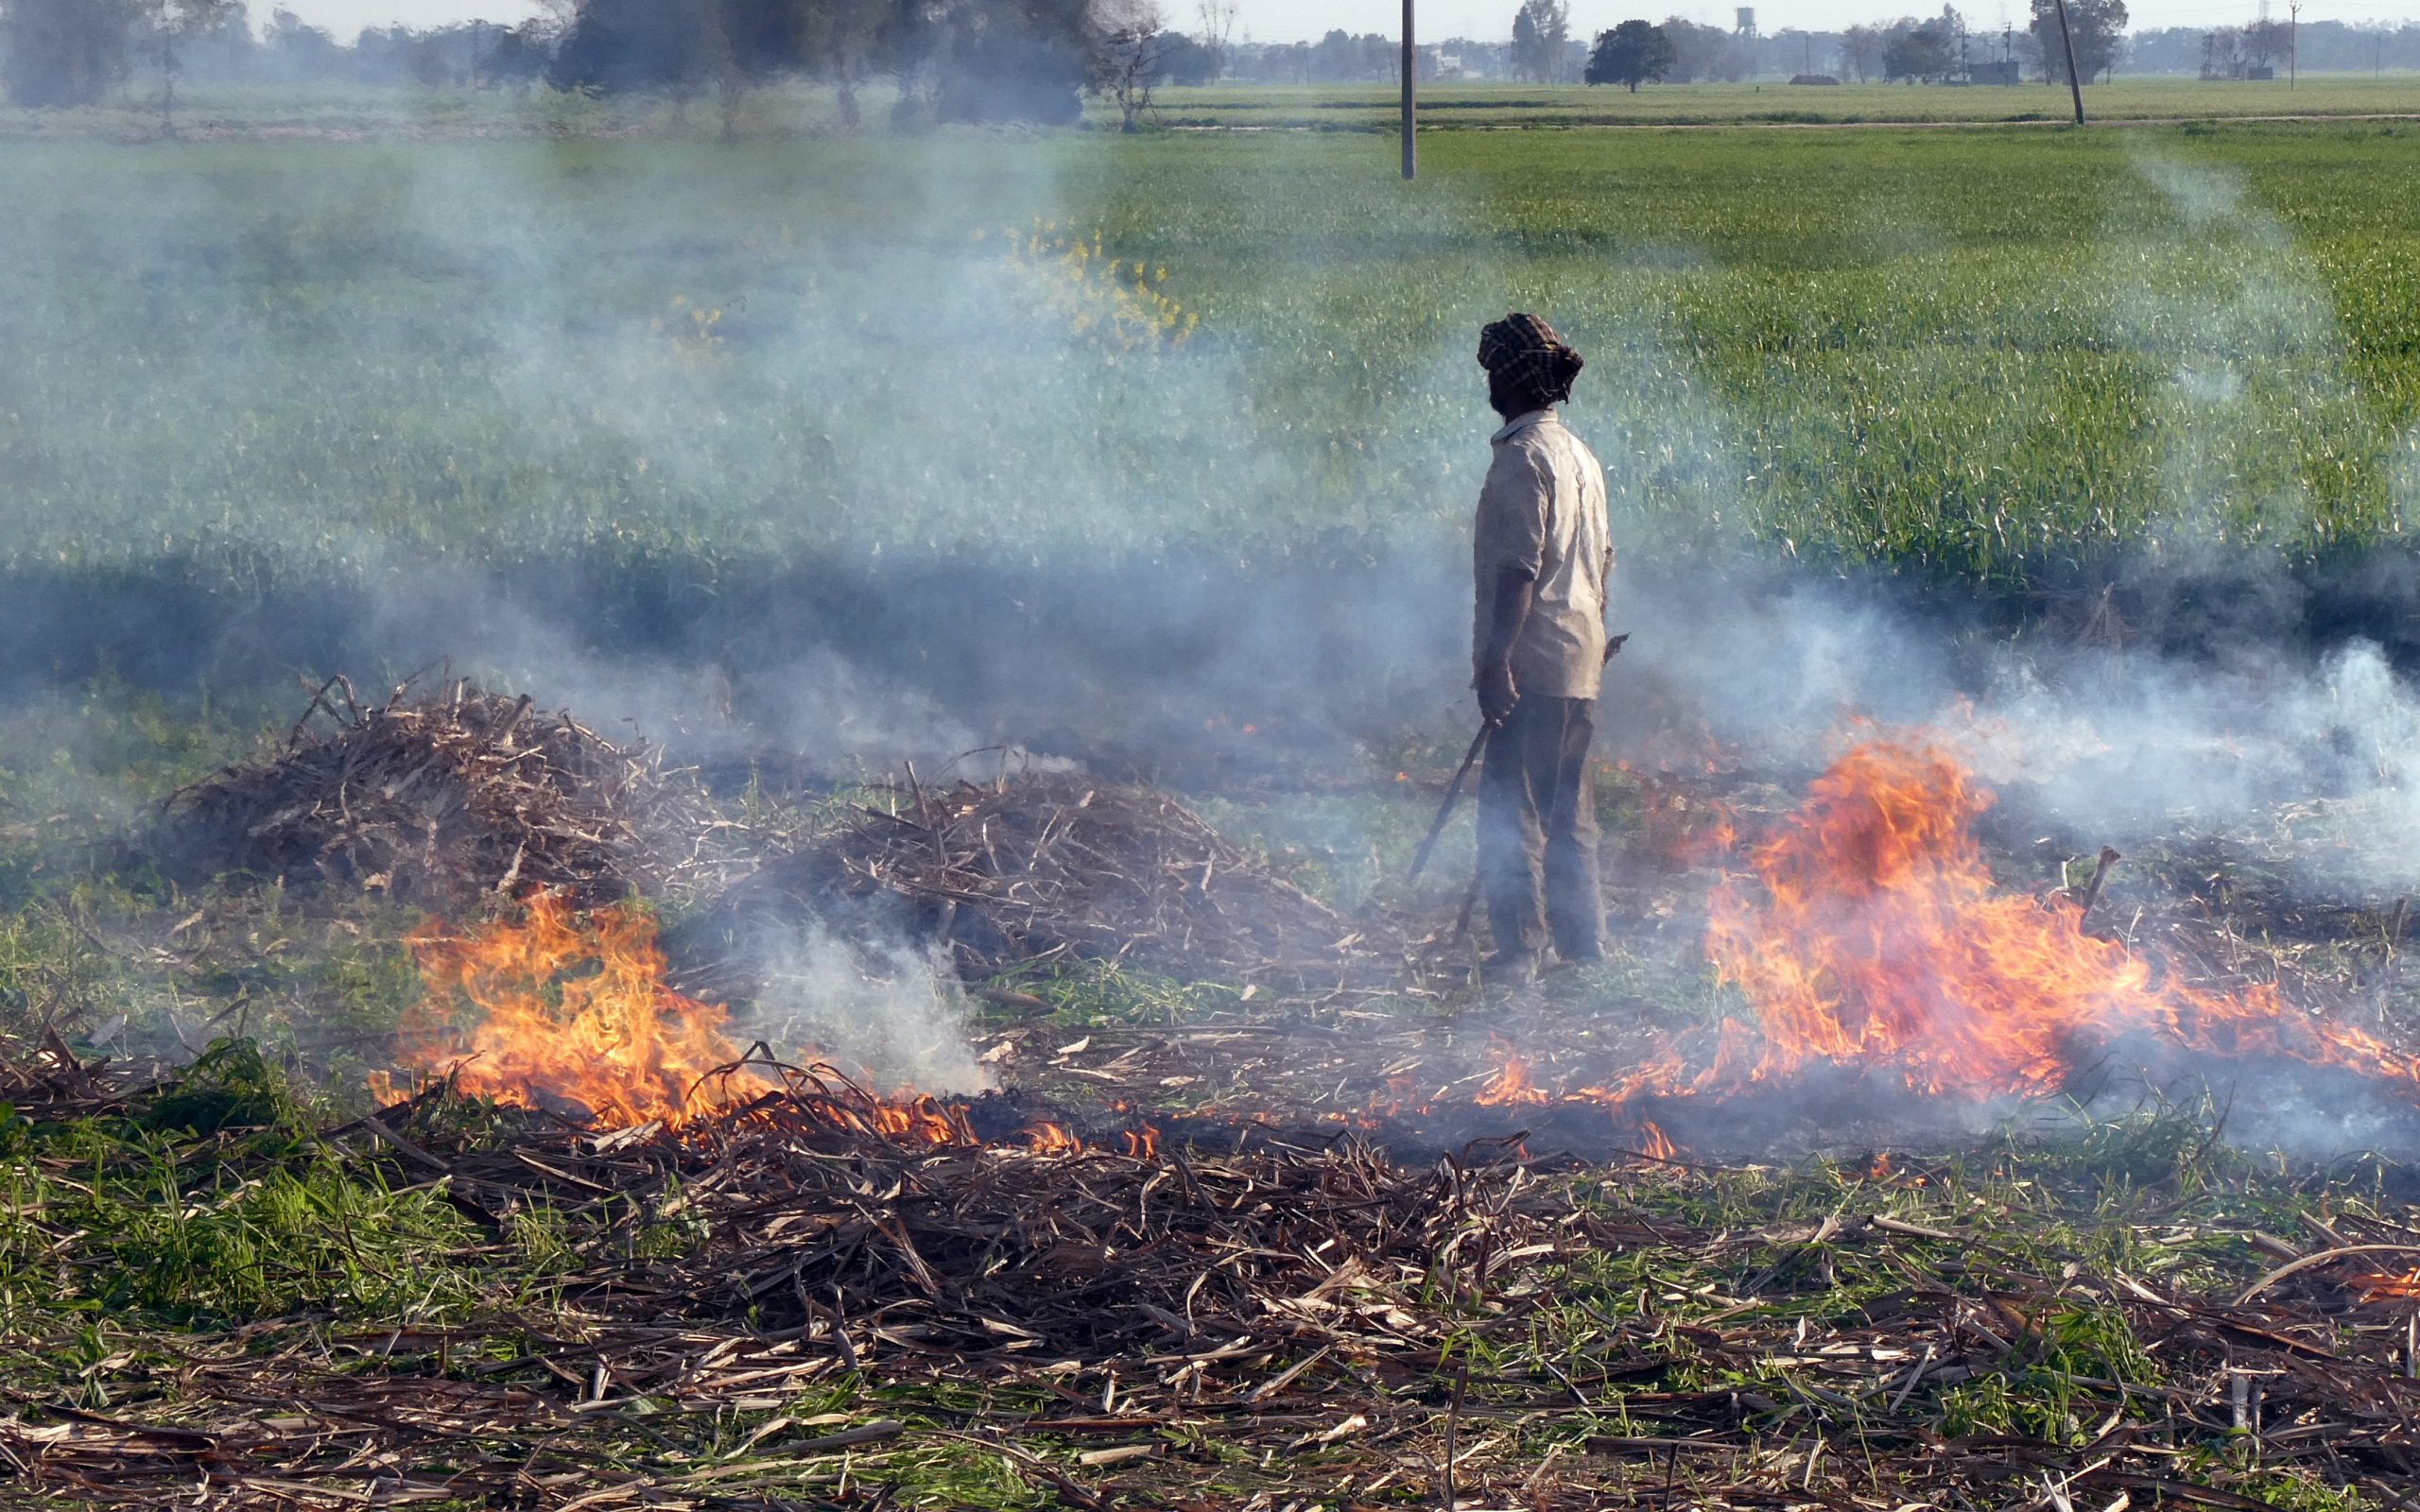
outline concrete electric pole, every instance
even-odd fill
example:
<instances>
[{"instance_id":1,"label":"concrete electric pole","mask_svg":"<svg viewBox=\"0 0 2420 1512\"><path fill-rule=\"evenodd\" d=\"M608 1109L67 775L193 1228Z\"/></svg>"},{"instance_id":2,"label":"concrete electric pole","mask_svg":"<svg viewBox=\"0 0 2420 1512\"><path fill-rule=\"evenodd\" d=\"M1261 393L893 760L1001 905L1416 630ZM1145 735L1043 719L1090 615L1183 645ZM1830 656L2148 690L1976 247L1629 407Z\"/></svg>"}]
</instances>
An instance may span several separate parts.
<instances>
[{"instance_id":1,"label":"concrete electric pole","mask_svg":"<svg viewBox=\"0 0 2420 1512\"><path fill-rule=\"evenodd\" d=\"M1402 176L1408 181L1417 177L1417 152L1415 137L1417 107L1416 81L1417 54L1415 37L1414 0L1403 0L1402 75Z\"/></svg>"},{"instance_id":2,"label":"concrete electric pole","mask_svg":"<svg viewBox=\"0 0 2420 1512\"><path fill-rule=\"evenodd\" d=\"M2080 127L2085 124L2084 107L2081 90L2081 79L2077 70L2067 9L2066 0L2057 0L2057 12L2066 64L2070 78L2074 108L2074 123Z\"/></svg>"}]
</instances>

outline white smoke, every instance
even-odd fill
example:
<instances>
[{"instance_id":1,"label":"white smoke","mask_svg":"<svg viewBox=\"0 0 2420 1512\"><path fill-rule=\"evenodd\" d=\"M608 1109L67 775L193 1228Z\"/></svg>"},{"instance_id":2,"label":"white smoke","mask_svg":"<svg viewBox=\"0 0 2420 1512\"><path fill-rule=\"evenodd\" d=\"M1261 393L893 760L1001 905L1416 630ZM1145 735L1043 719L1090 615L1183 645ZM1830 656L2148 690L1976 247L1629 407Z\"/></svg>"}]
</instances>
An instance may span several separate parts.
<instances>
[{"instance_id":1,"label":"white smoke","mask_svg":"<svg viewBox=\"0 0 2420 1512\"><path fill-rule=\"evenodd\" d=\"M764 1040L791 1063L821 1060L878 1093L908 1089L933 1094L970 1094L993 1088L994 1080L970 1051L965 1021L968 1005L942 947L925 950L906 942L839 937L821 923L807 922L781 932L762 932L753 942L764 982L746 1016L734 1024L735 1033Z\"/></svg>"}]
</instances>

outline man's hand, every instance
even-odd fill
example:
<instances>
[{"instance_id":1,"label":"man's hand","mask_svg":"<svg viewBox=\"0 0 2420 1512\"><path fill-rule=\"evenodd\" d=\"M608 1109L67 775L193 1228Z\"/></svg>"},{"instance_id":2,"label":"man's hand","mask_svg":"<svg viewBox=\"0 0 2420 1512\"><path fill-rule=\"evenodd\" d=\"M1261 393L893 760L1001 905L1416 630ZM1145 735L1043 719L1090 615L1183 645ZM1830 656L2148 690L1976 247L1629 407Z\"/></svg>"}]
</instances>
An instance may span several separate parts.
<instances>
[{"instance_id":1,"label":"man's hand","mask_svg":"<svg viewBox=\"0 0 2420 1512\"><path fill-rule=\"evenodd\" d=\"M1490 662L1478 678L1477 690L1483 721L1492 726L1500 725L1511 715L1517 705L1520 696L1509 659Z\"/></svg>"}]
</instances>

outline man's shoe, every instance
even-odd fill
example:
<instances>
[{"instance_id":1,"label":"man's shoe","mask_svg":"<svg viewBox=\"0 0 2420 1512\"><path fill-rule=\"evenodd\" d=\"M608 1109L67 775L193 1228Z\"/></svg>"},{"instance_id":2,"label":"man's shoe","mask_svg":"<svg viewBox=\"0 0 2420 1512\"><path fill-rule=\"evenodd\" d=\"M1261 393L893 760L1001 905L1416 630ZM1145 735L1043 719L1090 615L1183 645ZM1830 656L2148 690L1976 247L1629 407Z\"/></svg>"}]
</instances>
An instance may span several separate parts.
<instances>
[{"instance_id":1,"label":"man's shoe","mask_svg":"<svg viewBox=\"0 0 2420 1512\"><path fill-rule=\"evenodd\" d=\"M1483 986L1489 987L1524 985L1533 980L1537 970L1537 956L1526 951L1505 951L1487 957L1480 963L1480 979Z\"/></svg>"}]
</instances>

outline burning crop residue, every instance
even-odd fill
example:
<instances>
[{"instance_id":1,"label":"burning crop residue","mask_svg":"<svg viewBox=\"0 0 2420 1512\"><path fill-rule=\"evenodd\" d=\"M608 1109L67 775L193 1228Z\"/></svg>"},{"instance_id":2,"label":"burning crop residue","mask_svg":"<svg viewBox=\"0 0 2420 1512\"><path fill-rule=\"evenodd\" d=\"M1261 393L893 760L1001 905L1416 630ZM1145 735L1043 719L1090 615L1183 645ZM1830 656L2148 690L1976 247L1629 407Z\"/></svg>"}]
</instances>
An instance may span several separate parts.
<instances>
[{"instance_id":1,"label":"burning crop residue","mask_svg":"<svg viewBox=\"0 0 2420 1512\"><path fill-rule=\"evenodd\" d=\"M561 896L542 891L529 898L523 916L461 933L432 926L410 938L426 993L403 1026L403 1059L419 1070L448 1074L461 1091L526 1107L575 1105L599 1125L624 1127L657 1120L669 1125L732 1107L773 1088L724 1032L726 1010L676 993L665 984L666 963L649 916L621 907L603 907L579 916Z\"/></svg>"},{"instance_id":2,"label":"burning crop residue","mask_svg":"<svg viewBox=\"0 0 2420 1512\"><path fill-rule=\"evenodd\" d=\"M1879 1122L1881 1137L1962 1125L2003 1100L2073 1091L2079 1069L2118 1051L2146 1064L2301 1065L2365 1078L2407 1104L2420 1102L2420 1063L2366 1032L2305 1010L2271 982L2215 988L2187 981L2124 944L2087 934L2073 902L2002 889L1985 860L1975 825L1993 801L1945 737L1922 732L1871 737L1844 752L1711 892L1704 949L1718 977L1739 990L1750 1010L1581 1076L1551 1076L1532 1047L1497 1043L1493 1074L1423 1095L1409 1075L1386 1075L1358 1116L1299 1109L1305 1120L1341 1117L1405 1147L1448 1149L1531 1119L1530 1132L1569 1145L1662 1159L1722 1146L1705 1113L1731 1119L1746 1098L1789 1089ZM906 1091L876 1096L804 1054L805 1071L748 1055L727 1035L725 1009L672 989L648 916L613 906L583 914L551 893L531 898L522 917L460 933L432 927L412 940L428 990L405 1030L406 1063L452 1076L462 1091L528 1107L579 1110L600 1128L759 1117L926 1145L991 1144L1046 1157L1105 1153L1150 1160L1161 1135L1121 1110L1117 1127L1069 1107L1005 1096L962 1102ZM1201 1110L1164 1117L1163 1128L1234 1127L1252 1119Z\"/></svg>"},{"instance_id":3,"label":"burning crop residue","mask_svg":"<svg viewBox=\"0 0 2420 1512\"><path fill-rule=\"evenodd\" d=\"M2273 985L2251 983L2221 995L2175 981L2120 943L2084 934L2071 906L2000 890L1974 835L1975 821L1994 800L1945 746L1919 736L1870 740L1851 749L1814 783L1802 808L1749 857L1758 887L1727 885L1716 892L1706 945L1720 976L1740 988L1756 1010L1754 1036L1732 1028L1711 1068L1684 1083L1694 1090L1773 1079L1815 1062L1884 1066L1918 1092L1975 1097L2054 1091L2069 1074L2079 1052L2134 1035L2151 1035L2201 1056L2278 1057L2420 1083L2414 1061L2360 1030L2311 1017L2288 1002Z\"/></svg>"},{"instance_id":4,"label":"burning crop residue","mask_svg":"<svg viewBox=\"0 0 2420 1512\"><path fill-rule=\"evenodd\" d=\"M748 1119L794 1134L817 1132L911 1146L966 1146L987 1143L969 1121L968 1105L905 1089L890 1096L871 1092L828 1064L777 1065L753 1057L725 1033L728 1010L672 990L650 916L615 905L579 914L557 893L534 893L522 913L464 933L434 925L410 937L425 993L402 1027L402 1059L416 1070L445 1076L461 1091L523 1108L579 1110L597 1128L680 1127L707 1118ZM1060 1123L1034 1117L1004 1142L1040 1157L1108 1153L1147 1160L1158 1150L1158 1131L1136 1125L1093 1142Z\"/></svg>"},{"instance_id":5,"label":"burning crop residue","mask_svg":"<svg viewBox=\"0 0 2420 1512\"><path fill-rule=\"evenodd\" d=\"M1746 868L1715 885L1704 948L1719 978L1742 992L1751 1013L1672 1038L1605 1085L1556 1090L1513 1045L1495 1046L1495 1071L1474 1096L1483 1108L1604 1108L1633 1147L1668 1153L1671 1145L1647 1117L1681 1104L1717 1104L1824 1074L1862 1102L1894 1085L1945 1110L2068 1091L2080 1067L2115 1045L2134 1046L2153 1062L2294 1063L2368 1077L2408 1103L2420 1091L2420 1062L2363 1030L2306 1012L2271 983L2247 982L2220 990L2188 984L2124 944L2087 934L2074 903L2060 894L2045 900L1999 887L1976 835L1976 822L1994 801L1944 737L1916 731L1870 737L1846 751L1811 784L1802 804L1748 851Z\"/></svg>"},{"instance_id":6,"label":"burning crop residue","mask_svg":"<svg viewBox=\"0 0 2420 1512\"><path fill-rule=\"evenodd\" d=\"M2120 1042L2149 1047L2152 1058L2299 1063L2374 1078L2409 1101L2420 1087L2420 1063L2362 1030L2308 1014L2270 983L2249 982L2221 991L2191 986L2120 943L2085 934L2073 902L2007 891L1997 885L1974 830L1993 799L1945 741L1922 732L1872 737L1850 748L1812 783L1802 805L1749 851L1747 872L1724 878L1711 896L1705 951L1719 977L1744 994L1752 1014L1674 1038L1609 1086L1549 1091L1509 1048L1478 1100L1494 1106L1599 1104L1645 1139L1644 1115L1674 1100L1721 1101L1824 1071L1904 1089L1938 1104L1974 1106L2066 1091L2082 1063Z\"/></svg>"}]
</instances>

